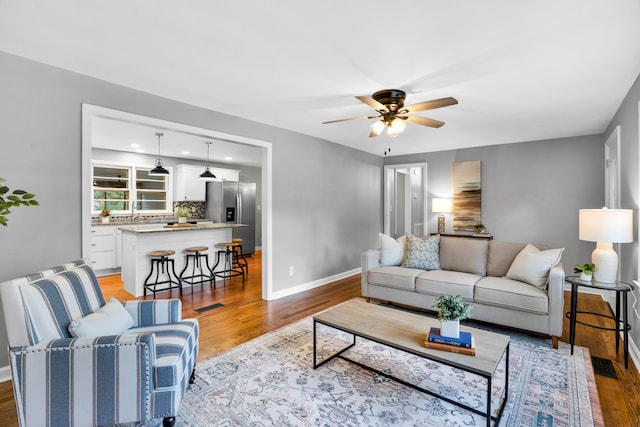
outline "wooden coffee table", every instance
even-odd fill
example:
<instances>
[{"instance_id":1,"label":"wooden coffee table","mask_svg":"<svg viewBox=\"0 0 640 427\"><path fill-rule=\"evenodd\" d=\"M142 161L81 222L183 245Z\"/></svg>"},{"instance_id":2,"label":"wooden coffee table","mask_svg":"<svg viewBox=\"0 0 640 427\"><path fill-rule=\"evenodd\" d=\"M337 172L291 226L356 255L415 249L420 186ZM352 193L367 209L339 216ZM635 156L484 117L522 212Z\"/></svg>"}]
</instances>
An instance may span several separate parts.
<instances>
[{"instance_id":1,"label":"wooden coffee table","mask_svg":"<svg viewBox=\"0 0 640 427\"><path fill-rule=\"evenodd\" d=\"M424 343L430 327L439 327L439 320L387 307L368 303L361 300L351 300L314 316L314 370L336 357L338 357L405 385L486 417L488 427L493 420L498 425L508 397L509 361L509 336L469 327L461 326L461 330L472 333L475 340L476 355L472 356L432 349L425 348ZM344 356L344 352L355 345L357 336L403 351L475 374L487 379L487 409L486 413L423 388ZM353 335L353 342L343 349L317 363L317 324L322 324ZM498 366L506 353L506 369L504 390L496 417L491 415L491 400L492 380Z\"/></svg>"}]
</instances>

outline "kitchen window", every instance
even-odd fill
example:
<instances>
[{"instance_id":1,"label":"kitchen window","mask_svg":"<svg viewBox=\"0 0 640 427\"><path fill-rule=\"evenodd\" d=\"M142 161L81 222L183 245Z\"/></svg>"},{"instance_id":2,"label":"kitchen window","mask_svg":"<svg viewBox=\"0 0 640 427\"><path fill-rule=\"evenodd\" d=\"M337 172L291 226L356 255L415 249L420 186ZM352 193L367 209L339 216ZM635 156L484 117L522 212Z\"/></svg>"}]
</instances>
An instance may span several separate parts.
<instances>
[{"instance_id":1,"label":"kitchen window","mask_svg":"<svg viewBox=\"0 0 640 427\"><path fill-rule=\"evenodd\" d=\"M168 178L164 176L149 176L150 168L131 166L117 166L93 164L93 214L97 214L103 209L109 209L112 214L125 214L133 211L147 213L169 213L171 204Z\"/></svg>"}]
</instances>

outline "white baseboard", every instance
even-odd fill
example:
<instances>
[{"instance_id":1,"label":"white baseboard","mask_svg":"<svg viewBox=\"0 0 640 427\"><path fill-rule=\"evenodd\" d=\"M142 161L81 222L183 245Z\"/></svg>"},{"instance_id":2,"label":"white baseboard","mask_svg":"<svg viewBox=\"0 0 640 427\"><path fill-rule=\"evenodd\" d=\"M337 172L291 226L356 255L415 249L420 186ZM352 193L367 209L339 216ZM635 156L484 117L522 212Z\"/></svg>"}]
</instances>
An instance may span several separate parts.
<instances>
[{"instance_id":1,"label":"white baseboard","mask_svg":"<svg viewBox=\"0 0 640 427\"><path fill-rule=\"evenodd\" d=\"M273 292L270 296L269 300L274 300L312 289L361 273L361 268L357 268L355 269L320 279L280 291Z\"/></svg>"},{"instance_id":2,"label":"white baseboard","mask_svg":"<svg viewBox=\"0 0 640 427\"><path fill-rule=\"evenodd\" d=\"M3 366L5 367L0 367L0 382L3 382L10 381L12 378L10 366Z\"/></svg>"}]
</instances>

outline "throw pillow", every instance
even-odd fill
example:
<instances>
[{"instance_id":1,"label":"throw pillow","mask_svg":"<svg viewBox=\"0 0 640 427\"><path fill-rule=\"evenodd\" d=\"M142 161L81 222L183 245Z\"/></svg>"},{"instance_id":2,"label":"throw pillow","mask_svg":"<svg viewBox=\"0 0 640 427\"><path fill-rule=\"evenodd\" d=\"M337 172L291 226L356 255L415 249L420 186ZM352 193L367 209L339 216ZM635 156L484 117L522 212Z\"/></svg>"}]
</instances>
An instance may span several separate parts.
<instances>
[{"instance_id":1,"label":"throw pillow","mask_svg":"<svg viewBox=\"0 0 640 427\"><path fill-rule=\"evenodd\" d=\"M72 337L84 337L118 335L130 329L134 324L134 319L117 299L111 298L105 305L94 312L80 319L71 322L68 329Z\"/></svg>"},{"instance_id":2,"label":"throw pillow","mask_svg":"<svg viewBox=\"0 0 640 427\"><path fill-rule=\"evenodd\" d=\"M403 264L404 267L416 268L428 270L439 270L440 268L439 256L440 244L440 235L422 238L407 234L407 256L406 260Z\"/></svg>"},{"instance_id":3,"label":"throw pillow","mask_svg":"<svg viewBox=\"0 0 640 427\"><path fill-rule=\"evenodd\" d=\"M401 265L405 257L406 247L406 236L400 236L397 240L391 237L381 233L379 233L380 259L380 264L386 266L397 266Z\"/></svg>"},{"instance_id":4,"label":"throw pillow","mask_svg":"<svg viewBox=\"0 0 640 427\"><path fill-rule=\"evenodd\" d=\"M531 244L527 244L519 253L514 260L506 275L507 278L524 282L545 290L548 280L549 270L560 261L564 248L541 251Z\"/></svg>"}]
</instances>

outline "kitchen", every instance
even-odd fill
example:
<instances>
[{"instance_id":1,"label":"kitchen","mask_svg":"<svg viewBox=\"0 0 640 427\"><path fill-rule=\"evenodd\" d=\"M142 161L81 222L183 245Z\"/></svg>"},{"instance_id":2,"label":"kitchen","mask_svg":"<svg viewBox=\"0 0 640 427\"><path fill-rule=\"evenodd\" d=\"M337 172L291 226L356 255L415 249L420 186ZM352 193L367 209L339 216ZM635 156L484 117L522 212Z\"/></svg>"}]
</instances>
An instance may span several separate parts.
<instances>
[{"instance_id":1,"label":"kitchen","mask_svg":"<svg viewBox=\"0 0 640 427\"><path fill-rule=\"evenodd\" d=\"M184 263L184 247L198 243L208 247L209 259L216 259L216 243L237 238L242 239L243 253L250 255L257 249L261 250L262 148L166 128L104 117L93 117L91 125L91 180L90 257L97 274L105 275L122 273L125 289L135 296L143 295L143 283L151 267L147 255L148 243L157 246L152 249L167 249L166 244L175 247L175 269L180 272ZM179 208L189 213L189 223L178 225L174 212ZM151 172L155 165L164 167L169 173L163 176L154 176ZM209 182L198 178L208 169L215 177ZM104 208L109 209L108 216L101 217Z\"/></svg>"}]
</instances>

